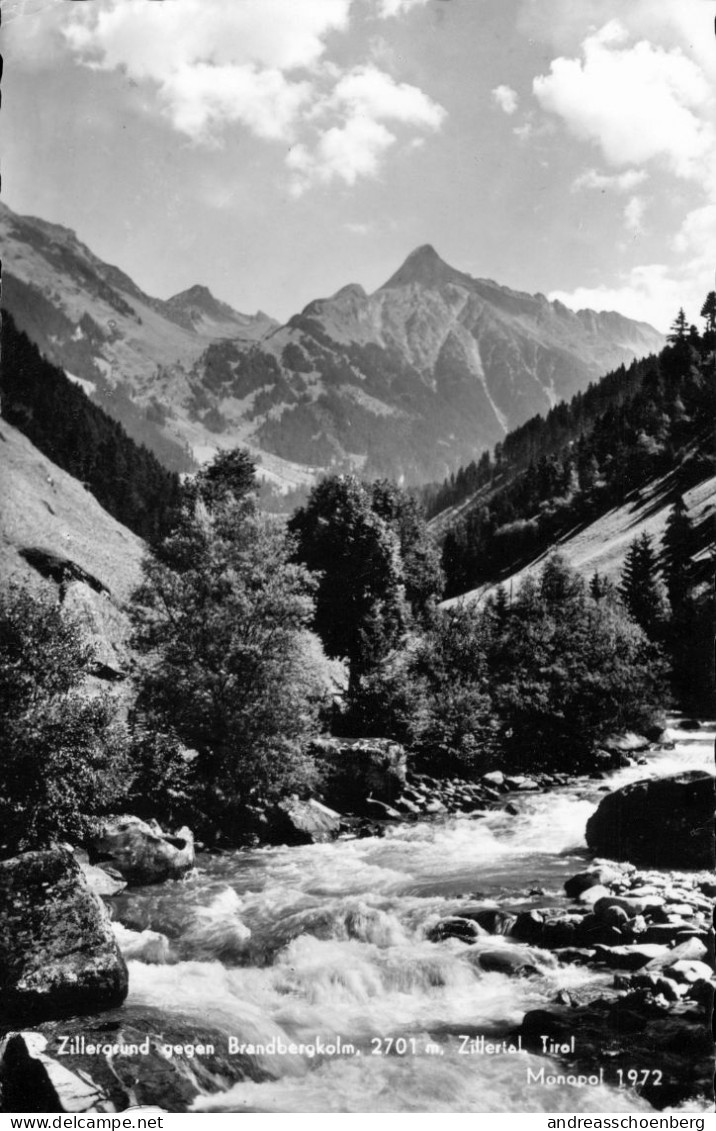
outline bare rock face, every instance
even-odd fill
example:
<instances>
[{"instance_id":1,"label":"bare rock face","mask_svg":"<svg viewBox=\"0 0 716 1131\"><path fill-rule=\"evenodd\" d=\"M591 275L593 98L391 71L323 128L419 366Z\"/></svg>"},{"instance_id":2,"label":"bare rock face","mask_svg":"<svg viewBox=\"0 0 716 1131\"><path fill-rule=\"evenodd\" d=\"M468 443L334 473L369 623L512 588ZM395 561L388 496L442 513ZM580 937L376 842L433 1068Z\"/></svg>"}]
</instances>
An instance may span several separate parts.
<instances>
[{"instance_id":1,"label":"bare rock face","mask_svg":"<svg viewBox=\"0 0 716 1131\"><path fill-rule=\"evenodd\" d=\"M105 365L123 380L122 413L160 457L185 470L186 454L164 428L166 415L172 417L172 434L193 445L216 447L216 430L292 462L328 470L337 458L366 454L368 471L415 483L442 479L454 465L467 464L481 447L491 448L505 433L619 365L661 349L664 337L651 327L611 312L573 311L540 295L525 294L452 268L429 245L417 248L383 286L370 295L351 283L329 298L315 299L280 328L264 315L246 316L215 299L204 286L193 286L165 302L148 296L127 276L100 260L68 230L14 214L4 205L0 210L0 250L3 256L4 305L39 348L77 377L94 385ZM78 335L78 303L88 331Z\"/></svg>"},{"instance_id":2,"label":"bare rock face","mask_svg":"<svg viewBox=\"0 0 716 1131\"><path fill-rule=\"evenodd\" d=\"M387 739L337 740L328 739L314 742L311 749L322 768L324 779L324 795L327 803L342 812L365 813L369 799L391 804L400 796L406 783L407 757L405 749L399 744Z\"/></svg>"},{"instance_id":3,"label":"bare rock face","mask_svg":"<svg viewBox=\"0 0 716 1131\"><path fill-rule=\"evenodd\" d=\"M108 914L100 898L91 891L79 865L67 848L54 847L49 849L30 852L0 862L0 918L4 926L0 939L0 1016L10 1024L16 1018L42 1020L80 1013L91 1013L121 1005L127 994L127 970L116 943Z\"/></svg>"},{"instance_id":4,"label":"bare rock face","mask_svg":"<svg viewBox=\"0 0 716 1131\"><path fill-rule=\"evenodd\" d=\"M712 868L714 863L714 823L715 778L704 771L693 770L666 777L633 782L605 796L587 823L586 836L589 847L601 856L641 864L689 869Z\"/></svg>"},{"instance_id":5,"label":"bare rock face","mask_svg":"<svg viewBox=\"0 0 716 1131\"><path fill-rule=\"evenodd\" d=\"M90 846L93 863L108 864L131 884L151 884L181 877L194 866L195 856L193 834L185 826L173 835L165 834L154 821L151 825L132 815L122 815L105 819Z\"/></svg>"},{"instance_id":6,"label":"bare rock face","mask_svg":"<svg viewBox=\"0 0 716 1131\"><path fill-rule=\"evenodd\" d=\"M94 654L94 672L103 678L111 680L122 680L129 665L129 651L127 641L129 634L129 624L127 616L118 609L107 593L100 592L82 580L73 580L64 586L63 607L81 626L85 637L91 644Z\"/></svg>"}]
</instances>

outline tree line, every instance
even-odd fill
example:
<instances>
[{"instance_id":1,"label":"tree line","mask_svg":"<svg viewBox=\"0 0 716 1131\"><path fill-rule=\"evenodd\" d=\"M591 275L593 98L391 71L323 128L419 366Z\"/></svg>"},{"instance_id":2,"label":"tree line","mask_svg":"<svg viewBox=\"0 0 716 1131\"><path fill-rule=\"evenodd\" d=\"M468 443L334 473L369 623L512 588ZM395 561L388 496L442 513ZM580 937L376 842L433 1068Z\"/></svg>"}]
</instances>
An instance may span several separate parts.
<instances>
[{"instance_id":1,"label":"tree line","mask_svg":"<svg viewBox=\"0 0 716 1131\"><path fill-rule=\"evenodd\" d=\"M603 432L605 418L608 425L617 424L617 435L622 440L622 427L629 428L628 414L624 420L622 411L643 389L645 393L653 392L662 377L670 382L688 369L694 360L712 355L716 345L716 292L711 291L700 310L705 325L701 334L695 325L688 325L683 309L679 310L670 332L666 349L657 357L653 356L620 366L572 397L569 402L561 402L552 408L546 416L538 415L508 433L492 452L484 451L478 459L452 473L441 485L431 484L420 489L419 494L429 520L449 508L463 503L479 490L498 485L502 487L516 475L527 470L533 476L538 465L579 442L595 428Z\"/></svg>"},{"instance_id":2,"label":"tree line","mask_svg":"<svg viewBox=\"0 0 716 1131\"><path fill-rule=\"evenodd\" d=\"M416 500L390 482L364 483L352 476L335 476L318 485L288 525L258 512L255 467L246 452L223 452L184 487L171 530L144 556L143 580L130 605L136 663L132 710L124 718L108 694L89 702L81 687L88 657L79 630L50 597L35 598L11 589L0 597L0 696L8 738L0 781L0 817L4 818L6 853L53 837L81 838L103 812L120 810L175 823L189 821L205 840L235 845L260 829L267 807L286 793L321 794L321 765L311 756L311 740L322 734L390 737L407 743L417 764L435 775L457 774L470 778L494 768L589 770L600 741L615 728L644 725L662 699L664 671L658 647L625 612L617 594L593 596L583 581L556 557L510 601L502 590L483 603L439 607L444 582L437 553ZM339 679L327 671L327 656L339 662Z\"/></svg>"},{"instance_id":3,"label":"tree line","mask_svg":"<svg viewBox=\"0 0 716 1131\"><path fill-rule=\"evenodd\" d=\"M541 553L568 531L590 522L657 477L674 472L676 493L682 492L713 473L712 425L716 408L716 391L713 378L716 331L714 324L715 295L710 295L704 305L706 329L701 333L686 324L681 311L662 354L617 370L597 385L506 437L492 458L487 454L463 476L458 490L459 476L431 501L432 510L464 500L463 488L475 494L466 513L450 528L444 540L442 563L447 579L447 594L456 595L512 572Z\"/></svg>"},{"instance_id":4,"label":"tree line","mask_svg":"<svg viewBox=\"0 0 716 1131\"><path fill-rule=\"evenodd\" d=\"M317 734L390 737L408 744L416 763L432 774L476 777L493 768L579 772L592 770L600 744L613 730L646 727L666 698L669 674L683 692L691 680L682 640L693 639L701 606L693 551L698 543L682 500L675 500L660 558L647 537L632 546L618 586L596 574L587 582L554 555L512 595L502 586L481 601L440 603L455 576L433 541L416 498L387 480L364 482L352 475L333 475L317 485L288 522L260 513L255 462L239 449L223 452L161 503L130 610L136 659L131 710L124 715L110 694L89 699L82 686L91 659L80 630L49 592L42 598L12 587L0 595L0 700L5 756L0 773L0 819L5 853L57 838L82 839L100 814L118 810L192 824L205 840L234 845L259 828L267 807L286 793L321 794L321 768L310 752ZM637 428L649 443L645 468L660 466L667 450L680 444L698 456L710 397L705 374L713 363L714 325L701 335L675 325L673 339L622 406L621 431L611 433L613 451ZM555 475L567 496L609 497L608 426L600 416L586 434L585 483L580 487L579 450L561 449L535 486L515 476L508 501L516 508L520 490L555 504ZM60 447L69 449L71 428L58 401L75 386L57 381ZM82 399L78 434L83 441L101 428ZM488 539L482 539L480 569L495 569ZM38 408L39 432L50 443L49 417ZM105 468L107 478L120 475L120 462Z\"/></svg>"}]
</instances>

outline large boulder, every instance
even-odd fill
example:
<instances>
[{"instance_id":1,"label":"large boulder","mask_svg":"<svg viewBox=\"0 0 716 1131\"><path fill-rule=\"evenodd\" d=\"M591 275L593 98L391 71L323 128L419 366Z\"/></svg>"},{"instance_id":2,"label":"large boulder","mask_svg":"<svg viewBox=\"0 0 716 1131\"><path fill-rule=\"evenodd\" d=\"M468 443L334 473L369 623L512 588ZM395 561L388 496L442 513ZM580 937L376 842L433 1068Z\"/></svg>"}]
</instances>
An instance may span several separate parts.
<instances>
[{"instance_id":1,"label":"large boulder","mask_svg":"<svg viewBox=\"0 0 716 1131\"><path fill-rule=\"evenodd\" d=\"M128 883L137 885L158 883L168 879L178 879L195 865L194 835L185 826L173 835L165 834L154 821L150 824L130 814L105 818L98 832L90 841L90 855L93 863L107 864L121 875Z\"/></svg>"},{"instance_id":2,"label":"large boulder","mask_svg":"<svg viewBox=\"0 0 716 1131\"><path fill-rule=\"evenodd\" d=\"M122 1111L137 1105L150 1106L169 1112L185 1112L196 1096L222 1092L232 1084L245 1079L265 1080L273 1074L254 1055L228 1052L227 1035L181 1014L168 1014L150 1007L128 1007L93 1018L78 1018L41 1025L38 1030L12 1031L0 1045L0 1087L4 1112L105 1112Z\"/></svg>"},{"instance_id":3,"label":"large boulder","mask_svg":"<svg viewBox=\"0 0 716 1131\"><path fill-rule=\"evenodd\" d=\"M644 991L616 998L607 997L581 1005L552 1005L547 1009L530 1010L525 1014L519 1033L524 1048L538 1055L545 1055L545 1036L558 1047L557 1057L563 1062L558 1071L598 1076L599 1069L605 1065L605 1050L608 1050L606 1079L614 1082L620 1069L624 1080L630 1071L637 1072L639 1096L658 1110L688 1104L683 1110L701 1110L700 1104L709 1105L713 1097L713 1040L710 1030L708 1007L677 1008L673 1015L665 1014ZM554 1067L546 1067L547 1073L554 1073ZM546 1055L552 1056L552 1049L548 1046Z\"/></svg>"},{"instance_id":4,"label":"large boulder","mask_svg":"<svg viewBox=\"0 0 716 1131\"><path fill-rule=\"evenodd\" d=\"M290 797L281 800L267 813L268 827L265 832L266 839L279 844L301 844L324 843L335 839L341 827L341 815L314 799L302 800L297 797Z\"/></svg>"},{"instance_id":5,"label":"large boulder","mask_svg":"<svg viewBox=\"0 0 716 1131\"><path fill-rule=\"evenodd\" d=\"M645 865L697 869L713 868L714 862L714 818L715 778L705 771L691 770L670 776L633 782L605 796L587 823L586 837L589 847L601 856Z\"/></svg>"},{"instance_id":6,"label":"large boulder","mask_svg":"<svg viewBox=\"0 0 716 1131\"><path fill-rule=\"evenodd\" d=\"M406 783L407 757L405 749L398 743L385 739L343 740L326 739L313 742L310 750L316 759L322 773L324 798L327 804L343 812L364 813L369 798L391 804L400 796Z\"/></svg>"},{"instance_id":7,"label":"large boulder","mask_svg":"<svg viewBox=\"0 0 716 1131\"><path fill-rule=\"evenodd\" d=\"M64 848L54 848L29 852L0 862L0 919L4 926L0 938L0 1018L11 1022L19 1016L32 1021L64 1016L71 1013L94 1012L122 1004L127 994L127 970L114 937L108 913L99 897L91 891L80 867L71 852Z\"/></svg>"}]
</instances>

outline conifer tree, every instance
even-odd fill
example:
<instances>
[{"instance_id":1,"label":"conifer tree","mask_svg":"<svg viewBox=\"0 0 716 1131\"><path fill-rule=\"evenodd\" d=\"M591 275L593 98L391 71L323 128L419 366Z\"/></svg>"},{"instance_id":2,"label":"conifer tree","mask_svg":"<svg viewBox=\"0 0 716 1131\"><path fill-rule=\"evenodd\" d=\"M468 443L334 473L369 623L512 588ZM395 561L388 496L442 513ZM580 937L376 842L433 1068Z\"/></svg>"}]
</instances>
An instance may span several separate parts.
<instances>
[{"instance_id":1,"label":"conifer tree","mask_svg":"<svg viewBox=\"0 0 716 1131\"><path fill-rule=\"evenodd\" d=\"M706 320L706 330L710 332L716 331L716 291L710 291L700 311L701 316Z\"/></svg>"},{"instance_id":2,"label":"conifer tree","mask_svg":"<svg viewBox=\"0 0 716 1131\"><path fill-rule=\"evenodd\" d=\"M492 602L491 607L496 620L499 626L503 627L509 619L511 603L504 584L500 584L496 590Z\"/></svg>"},{"instance_id":3,"label":"conifer tree","mask_svg":"<svg viewBox=\"0 0 716 1131\"><path fill-rule=\"evenodd\" d=\"M679 496L669 514L663 539L662 563L667 590L673 613L683 605L689 591L691 554L693 549L693 527L683 497Z\"/></svg>"},{"instance_id":4,"label":"conifer tree","mask_svg":"<svg viewBox=\"0 0 716 1131\"><path fill-rule=\"evenodd\" d=\"M621 577L620 592L630 614L651 640L657 639L660 635L663 624L663 605L659 585L659 567L658 558L649 535L645 531L641 536L633 541L626 558Z\"/></svg>"},{"instance_id":5,"label":"conifer tree","mask_svg":"<svg viewBox=\"0 0 716 1131\"><path fill-rule=\"evenodd\" d=\"M671 327L670 333L667 337L669 342L674 344L683 340L687 335L689 327L685 314L684 309L680 308L678 313Z\"/></svg>"}]
</instances>

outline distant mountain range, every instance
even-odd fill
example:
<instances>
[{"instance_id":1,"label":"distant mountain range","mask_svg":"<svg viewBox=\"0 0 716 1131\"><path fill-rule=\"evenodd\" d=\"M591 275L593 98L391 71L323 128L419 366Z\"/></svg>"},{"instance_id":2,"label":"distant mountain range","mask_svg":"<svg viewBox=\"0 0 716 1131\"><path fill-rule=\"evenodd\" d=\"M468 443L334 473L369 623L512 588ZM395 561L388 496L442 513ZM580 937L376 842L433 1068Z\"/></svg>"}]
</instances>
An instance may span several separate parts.
<instances>
[{"instance_id":1,"label":"distant mountain range","mask_svg":"<svg viewBox=\"0 0 716 1131\"><path fill-rule=\"evenodd\" d=\"M101 261L67 229L35 218L21 217L0 204L0 248L3 258L3 304L38 347L172 468L182 470L209 457L217 449L243 444L260 457L265 475L284 486L308 481L320 470L356 469L368 476L388 475L412 484L439 479L502 439L507 431L581 389L608 370L662 348L664 338L650 326L613 313L573 312L563 305L470 276L447 265L430 246L419 247L381 288L369 295L356 283L311 303L282 326L266 314L243 315L215 298L205 286L195 286L165 301L148 296L122 271Z\"/></svg>"}]
</instances>

